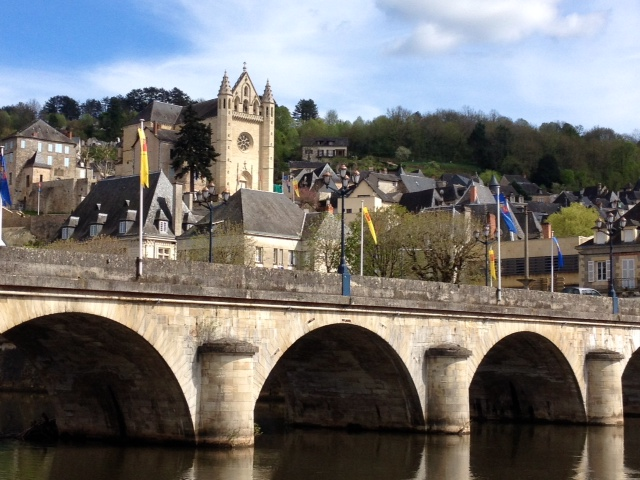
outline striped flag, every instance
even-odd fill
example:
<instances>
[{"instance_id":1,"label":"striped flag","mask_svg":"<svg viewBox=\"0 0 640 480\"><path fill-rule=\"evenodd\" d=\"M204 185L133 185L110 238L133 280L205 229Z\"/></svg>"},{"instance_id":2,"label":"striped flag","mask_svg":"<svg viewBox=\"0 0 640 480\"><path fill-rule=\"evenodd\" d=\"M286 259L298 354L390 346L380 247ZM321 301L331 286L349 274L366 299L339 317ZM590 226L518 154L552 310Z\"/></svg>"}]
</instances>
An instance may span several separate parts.
<instances>
[{"instance_id":1,"label":"striped flag","mask_svg":"<svg viewBox=\"0 0 640 480\"><path fill-rule=\"evenodd\" d=\"M299 197L300 197L300 193L298 184L298 180L295 180L294 178L293 183L294 191L296 196Z\"/></svg>"},{"instance_id":2,"label":"striped flag","mask_svg":"<svg viewBox=\"0 0 640 480\"><path fill-rule=\"evenodd\" d=\"M12 205L6 172L6 165L4 155L4 146L0 151L0 162L2 170L0 177L0 197L2 200L3 204L10 206Z\"/></svg>"},{"instance_id":3,"label":"striped flag","mask_svg":"<svg viewBox=\"0 0 640 480\"><path fill-rule=\"evenodd\" d=\"M138 131L140 142L141 147L140 162L140 179L141 185L145 186L149 189L149 174L148 157L146 137L143 129L138 127Z\"/></svg>"},{"instance_id":4,"label":"striped flag","mask_svg":"<svg viewBox=\"0 0 640 480\"><path fill-rule=\"evenodd\" d=\"M375 244L377 245L377 238L374 226L370 215L367 207L363 207L363 214L366 221Z\"/></svg>"},{"instance_id":5,"label":"striped flag","mask_svg":"<svg viewBox=\"0 0 640 480\"><path fill-rule=\"evenodd\" d=\"M557 262L558 268L559 269L563 267L564 266L563 255L561 251L559 243L556 237L552 236L553 240L557 248L558 258Z\"/></svg>"},{"instance_id":6,"label":"striped flag","mask_svg":"<svg viewBox=\"0 0 640 480\"><path fill-rule=\"evenodd\" d=\"M496 271L495 258L495 254L492 248L489 250L489 254L490 272L491 276L494 280L497 279Z\"/></svg>"}]
</instances>

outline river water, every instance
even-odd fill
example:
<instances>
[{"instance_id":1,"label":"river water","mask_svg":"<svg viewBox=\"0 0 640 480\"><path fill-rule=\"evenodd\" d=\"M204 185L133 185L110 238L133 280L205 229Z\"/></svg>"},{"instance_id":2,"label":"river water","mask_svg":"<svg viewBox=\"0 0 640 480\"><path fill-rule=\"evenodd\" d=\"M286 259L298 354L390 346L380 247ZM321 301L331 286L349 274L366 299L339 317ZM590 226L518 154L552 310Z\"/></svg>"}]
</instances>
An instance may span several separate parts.
<instances>
[{"instance_id":1,"label":"river water","mask_svg":"<svg viewBox=\"0 0 640 480\"><path fill-rule=\"evenodd\" d=\"M556 480L611 480L640 478L640 420L628 419L625 427L592 427L531 425L474 424L470 436L454 436L378 433L354 433L320 430L294 430L286 433L264 434L257 437L255 448L224 450L133 446L121 447L92 444L43 446L11 441L0 442L0 480L212 480L266 480L277 479L326 480L516 480L533 479Z\"/></svg>"}]
</instances>

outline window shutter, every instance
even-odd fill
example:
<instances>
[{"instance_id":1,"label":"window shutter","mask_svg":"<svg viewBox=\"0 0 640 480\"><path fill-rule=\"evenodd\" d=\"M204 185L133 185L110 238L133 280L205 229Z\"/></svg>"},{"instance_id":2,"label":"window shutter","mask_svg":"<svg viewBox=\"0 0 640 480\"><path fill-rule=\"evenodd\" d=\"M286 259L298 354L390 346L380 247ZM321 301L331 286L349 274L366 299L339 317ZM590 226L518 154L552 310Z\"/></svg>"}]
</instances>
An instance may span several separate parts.
<instances>
[{"instance_id":1,"label":"window shutter","mask_svg":"<svg viewBox=\"0 0 640 480\"><path fill-rule=\"evenodd\" d=\"M588 282L593 283L594 281L594 262L592 261L588 261Z\"/></svg>"},{"instance_id":2,"label":"window shutter","mask_svg":"<svg viewBox=\"0 0 640 480\"><path fill-rule=\"evenodd\" d=\"M611 267L610 262L608 259L606 262L606 278L608 281L611 277Z\"/></svg>"}]
</instances>

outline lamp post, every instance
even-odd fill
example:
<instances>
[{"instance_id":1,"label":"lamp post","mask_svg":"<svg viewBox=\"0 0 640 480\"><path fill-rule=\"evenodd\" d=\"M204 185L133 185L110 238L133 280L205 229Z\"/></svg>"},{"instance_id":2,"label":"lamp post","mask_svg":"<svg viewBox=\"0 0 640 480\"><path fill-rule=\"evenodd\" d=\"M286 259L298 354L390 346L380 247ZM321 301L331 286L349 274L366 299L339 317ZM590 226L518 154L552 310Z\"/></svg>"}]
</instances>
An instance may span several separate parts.
<instances>
[{"instance_id":1,"label":"lamp post","mask_svg":"<svg viewBox=\"0 0 640 480\"><path fill-rule=\"evenodd\" d=\"M501 259L500 236L501 215L500 200L500 186L494 174L490 180L489 188L495 196L497 209L496 210L496 223L497 267L497 302L501 301Z\"/></svg>"},{"instance_id":2,"label":"lamp post","mask_svg":"<svg viewBox=\"0 0 640 480\"><path fill-rule=\"evenodd\" d=\"M212 181L203 190L195 193L195 199L198 203L209 210L209 251L208 262L213 264L213 214L215 207L215 203L218 199L214 182ZM229 192L226 188L222 195L224 203L226 203L229 197Z\"/></svg>"},{"instance_id":3,"label":"lamp post","mask_svg":"<svg viewBox=\"0 0 640 480\"><path fill-rule=\"evenodd\" d=\"M483 241L481 238L481 233L477 229L474 233L475 241L485 245L485 286L490 286L490 276L489 253L489 247L491 243L489 239L490 231L490 225L486 224L483 230Z\"/></svg>"},{"instance_id":4,"label":"lamp post","mask_svg":"<svg viewBox=\"0 0 640 480\"><path fill-rule=\"evenodd\" d=\"M626 225L626 220L624 217L620 218L618 229L614 225L615 218L613 212L609 212L607 216L606 222L604 222L599 218L596 222L596 226L597 230L608 235L609 247L609 296L612 300L612 313L616 314L619 313L618 297L615 290L614 275L615 270L614 267L613 244L613 235L618 232L624 229Z\"/></svg>"},{"instance_id":5,"label":"lamp post","mask_svg":"<svg viewBox=\"0 0 640 480\"><path fill-rule=\"evenodd\" d=\"M346 262L345 249L345 197L350 190L349 186L350 178L347 172L347 167L343 163L338 170L341 183L341 188L337 189L331 186L332 174L326 171L323 176L323 180L326 187L340 196L342 201L341 206L341 253L340 264L337 271L342 275L342 295L346 296L350 296L350 273ZM356 184L359 182L359 172L356 170L353 177L353 183Z\"/></svg>"}]
</instances>

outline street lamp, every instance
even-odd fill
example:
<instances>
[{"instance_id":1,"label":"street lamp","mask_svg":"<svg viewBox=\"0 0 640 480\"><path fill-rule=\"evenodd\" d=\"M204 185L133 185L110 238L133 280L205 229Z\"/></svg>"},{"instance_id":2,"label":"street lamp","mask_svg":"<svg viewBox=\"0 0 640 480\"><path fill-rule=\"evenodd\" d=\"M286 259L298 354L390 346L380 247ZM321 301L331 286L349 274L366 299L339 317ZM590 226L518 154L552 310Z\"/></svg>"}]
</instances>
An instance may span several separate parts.
<instances>
[{"instance_id":1,"label":"street lamp","mask_svg":"<svg viewBox=\"0 0 640 480\"><path fill-rule=\"evenodd\" d=\"M214 182L212 180L207 187L203 188L203 190L195 193L195 200L202 206L203 206L209 210L209 251L208 262L213 264L213 212L215 208L215 203L218 199ZM222 195L224 203L228 202L229 194L228 189L225 189Z\"/></svg>"},{"instance_id":2,"label":"street lamp","mask_svg":"<svg viewBox=\"0 0 640 480\"><path fill-rule=\"evenodd\" d=\"M624 229L626 225L626 219L623 217L619 219L618 228L614 227L615 218L613 212L609 212L607 216L606 222L604 222L599 218L596 222L596 226L597 230L608 235L609 245L609 295L612 299L612 313L617 314L619 311L618 298L616 294L614 280L614 273L613 238L614 234Z\"/></svg>"},{"instance_id":3,"label":"street lamp","mask_svg":"<svg viewBox=\"0 0 640 480\"><path fill-rule=\"evenodd\" d=\"M326 187L340 196L342 200L341 209L341 255L340 264L337 271L342 275L342 295L346 296L350 296L350 273L346 263L345 248L345 197L350 190L349 186L350 178L347 172L347 167L343 163L338 170L341 183L341 188L337 189L330 185L332 178L331 172L326 172L323 176L323 180ZM360 175L356 169L353 173L353 185L358 184Z\"/></svg>"},{"instance_id":4,"label":"street lamp","mask_svg":"<svg viewBox=\"0 0 640 480\"><path fill-rule=\"evenodd\" d=\"M481 239L481 232L477 231L477 229L474 233L475 241L485 245L485 260L486 258L485 267L485 285L490 287L490 276L489 253L489 246L493 243L489 240L490 230L490 225L486 224L483 230L483 239Z\"/></svg>"},{"instance_id":5,"label":"street lamp","mask_svg":"<svg viewBox=\"0 0 640 480\"><path fill-rule=\"evenodd\" d=\"M499 303L502 297L501 286L501 250L500 239L501 231L500 227L501 223L500 189L500 185L494 174L490 181L489 188L495 196L496 202L496 236L497 266L497 299Z\"/></svg>"}]
</instances>

